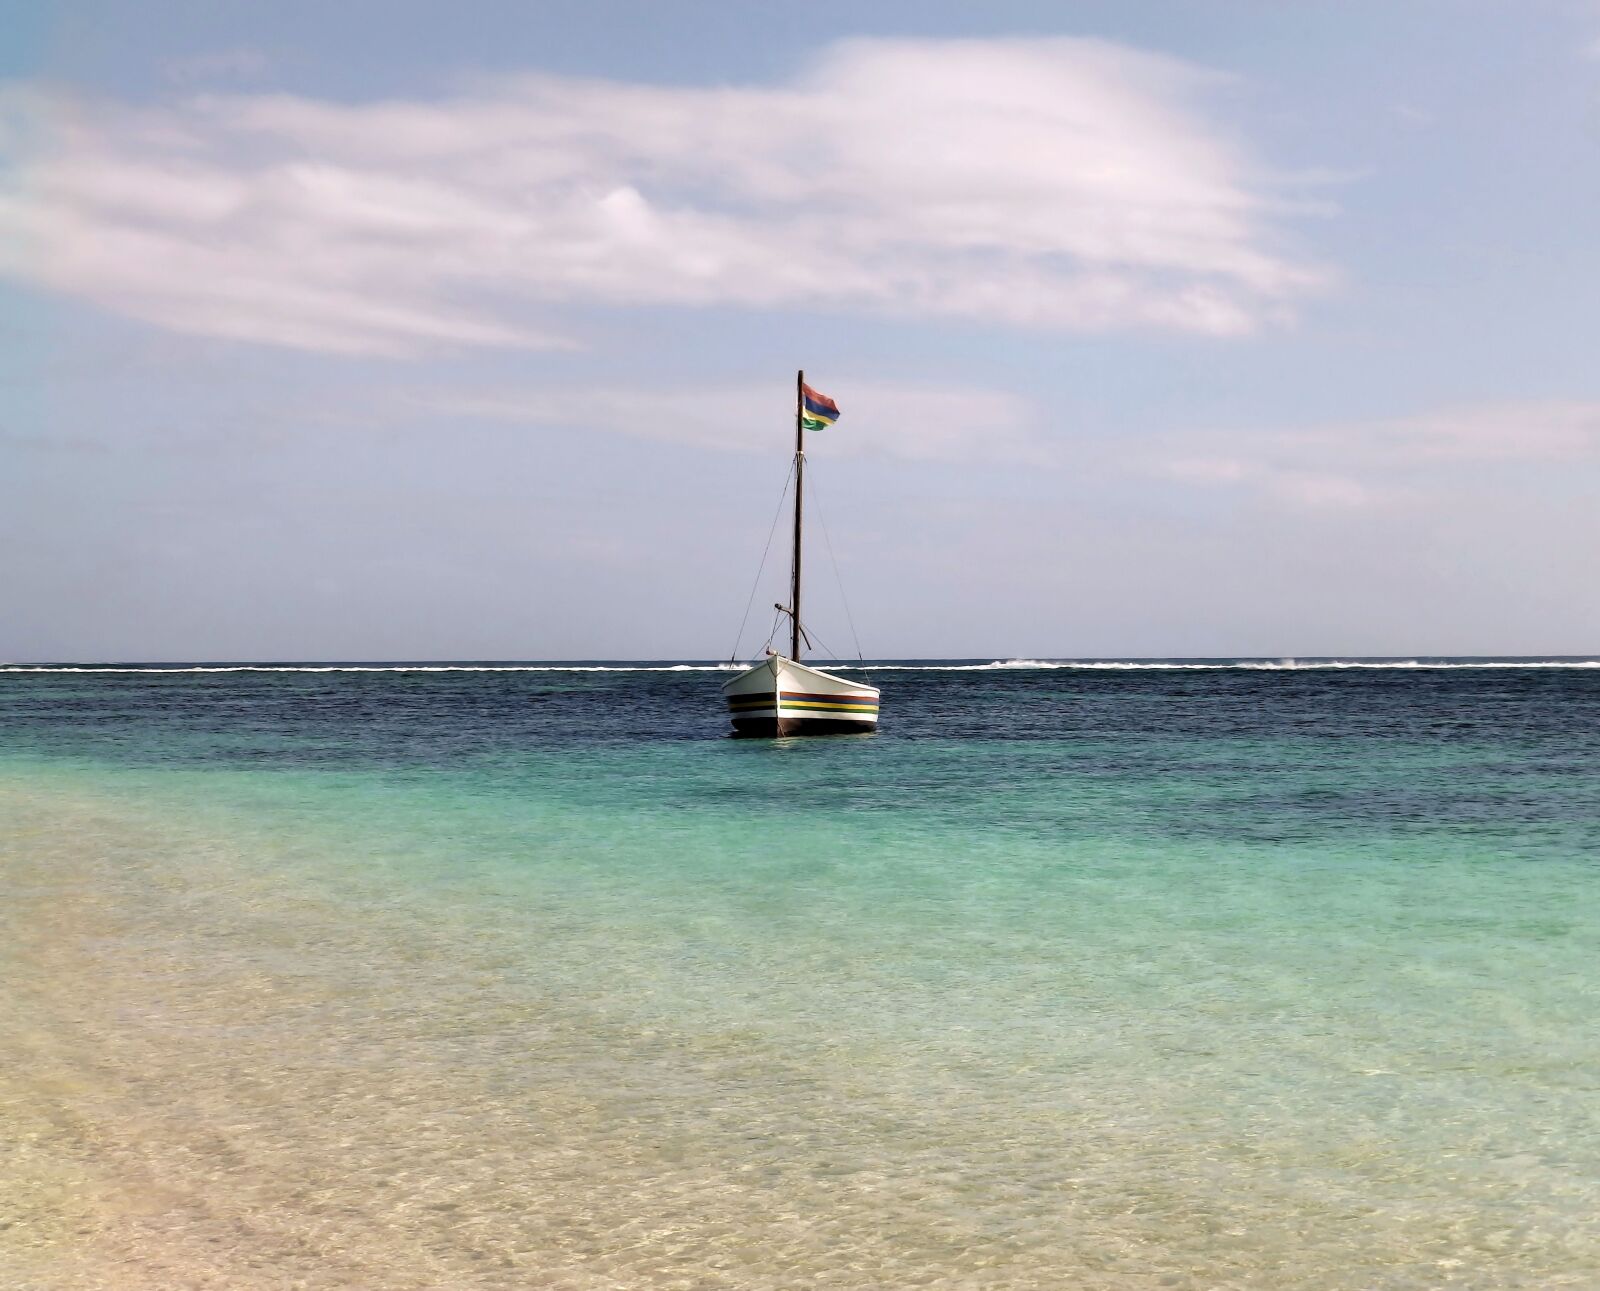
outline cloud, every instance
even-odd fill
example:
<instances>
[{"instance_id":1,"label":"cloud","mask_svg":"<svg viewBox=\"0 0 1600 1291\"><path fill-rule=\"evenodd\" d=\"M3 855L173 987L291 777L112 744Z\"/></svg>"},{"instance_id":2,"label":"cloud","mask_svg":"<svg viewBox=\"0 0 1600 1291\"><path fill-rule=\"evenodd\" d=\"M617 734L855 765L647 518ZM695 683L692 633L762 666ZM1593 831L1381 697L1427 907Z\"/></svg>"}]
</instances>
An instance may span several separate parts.
<instances>
[{"instance_id":1,"label":"cloud","mask_svg":"<svg viewBox=\"0 0 1600 1291\"><path fill-rule=\"evenodd\" d=\"M1412 499L1451 474L1475 468L1566 468L1600 465L1600 403L1550 401L1475 407L1408 417L1290 430L1223 432L1159 436L1131 460L1138 469L1203 486L1245 488L1289 504L1310 509L1348 508Z\"/></svg>"},{"instance_id":2,"label":"cloud","mask_svg":"<svg viewBox=\"0 0 1600 1291\"><path fill-rule=\"evenodd\" d=\"M691 399L678 401L662 390L620 390L612 387L486 392L427 392L410 395L405 402L411 415L602 431L720 450L780 453L788 446L793 422L792 393L787 401L770 386L726 385L696 388ZM1045 463L1052 458L1032 402L1006 392L946 385L938 388L849 380L838 386L843 414L838 429L826 432L830 457L887 456L905 460L935 462Z\"/></svg>"},{"instance_id":3,"label":"cloud","mask_svg":"<svg viewBox=\"0 0 1600 1291\"><path fill-rule=\"evenodd\" d=\"M0 186L0 272L177 330L345 353L406 354L433 346L561 345L563 306L656 304L834 311L1087 331L1151 327L1226 337L1281 321L1326 275L1277 248L1288 205L1274 195L1275 182L1200 109L1221 78L1171 58L1091 39L945 41L852 39L826 48L785 85L694 88L533 75L481 84L454 97L350 103L274 94L207 94L153 109L16 86L0 101L0 147L10 158L10 179Z\"/></svg>"}]
</instances>

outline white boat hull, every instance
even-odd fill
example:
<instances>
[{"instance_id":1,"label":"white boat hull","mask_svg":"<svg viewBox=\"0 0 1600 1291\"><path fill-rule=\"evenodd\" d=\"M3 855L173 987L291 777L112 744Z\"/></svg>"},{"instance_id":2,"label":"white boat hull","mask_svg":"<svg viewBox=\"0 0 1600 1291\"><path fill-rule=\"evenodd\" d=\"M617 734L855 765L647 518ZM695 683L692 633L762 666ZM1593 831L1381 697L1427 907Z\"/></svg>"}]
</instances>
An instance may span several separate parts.
<instances>
[{"instance_id":1,"label":"white boat hull","mask_svg":"<svg viewBox=\"0 0 1600 1291\"><path fill-rule=\"evenodd\" d=\"M875 688L816 669L775 654L724 684L722 688L736 735L773 737L777 736L872 732L877 726L880 692Z\"/></svg>"}]
</instances>

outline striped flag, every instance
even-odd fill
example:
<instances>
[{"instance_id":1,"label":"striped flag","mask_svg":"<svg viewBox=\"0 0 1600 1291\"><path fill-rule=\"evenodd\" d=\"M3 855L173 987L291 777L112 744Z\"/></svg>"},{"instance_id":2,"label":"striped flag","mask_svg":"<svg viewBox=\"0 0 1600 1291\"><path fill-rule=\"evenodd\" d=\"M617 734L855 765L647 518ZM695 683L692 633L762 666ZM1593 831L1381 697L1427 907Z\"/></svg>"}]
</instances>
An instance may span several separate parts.
<instances>
[{"instance_id":1,"label":"striped flag","mask_svg":"<svg viewBox=\"0 0 1600 1291\"><path fill-rule=\"evenodd\" d=\"M801 424L805 430L818 431L835 424L840 415L838 407L833 399L817 392L807 385L801 384L802 402Z\"/></svg>"}]
</instances>

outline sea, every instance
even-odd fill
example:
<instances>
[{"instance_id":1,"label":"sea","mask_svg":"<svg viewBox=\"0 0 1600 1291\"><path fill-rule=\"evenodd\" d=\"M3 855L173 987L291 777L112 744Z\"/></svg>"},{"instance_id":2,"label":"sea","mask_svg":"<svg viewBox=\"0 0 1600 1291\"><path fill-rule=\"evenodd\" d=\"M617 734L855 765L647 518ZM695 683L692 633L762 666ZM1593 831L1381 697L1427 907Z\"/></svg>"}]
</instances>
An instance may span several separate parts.
<instances>
[{"instance_id":1,"label":"sea","mask_svg":"<svg viewBox=\"0 0 1600 1291\"><path fill-rule=\"evenodd\" d=\"M728 739L720 664L660 663L11 665L0 669L0 1286L25 1291L605 1288L1592 1288L1600 1286L1600 659L878 661L838 667L883 689L876 734L792 741Z\"/></svg>"}]
</instances>

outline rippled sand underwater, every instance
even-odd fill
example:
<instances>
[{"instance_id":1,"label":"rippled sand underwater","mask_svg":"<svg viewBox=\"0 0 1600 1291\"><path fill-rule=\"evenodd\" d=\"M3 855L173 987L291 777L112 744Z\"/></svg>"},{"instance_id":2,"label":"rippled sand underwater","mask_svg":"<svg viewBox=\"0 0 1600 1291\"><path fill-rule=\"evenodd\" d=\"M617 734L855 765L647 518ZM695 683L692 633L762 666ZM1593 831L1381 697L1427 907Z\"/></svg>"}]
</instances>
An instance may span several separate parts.
<instances>
[{"instance_id":1,"label":"rippled sand underwater","mask_svg":"<svg viewBox=\"0 0 1600 1291\"><path fill-rule=\"evenodd\" d=\"M16 758L0 780L0 953L6 986L0 1041L0 1284L22 1288L875 1287L1584 1287L1600 1285L1600 935L1587 780L1545 763L1532 736L1521 771L1489 748L1389 750L1414 781L1506 787L1486 820L1415 818L1410 829L1294 832L1250 798L1260 830L1214 828L1235 780L1215 767L1186 784L1071 779L1026 746L1001 751L1012 777L974 751L918 751L916 813L890 811L863 788L895 746L798 752L799 764L733 742L525 757L513 775ZM752 786L796 767L830 790L831 812L810 811L781 786L752 801ZM973 817L975 765L996 810ZM1209 826L1176 804L1210 800Z\"/></svg>"}]
</instances>

